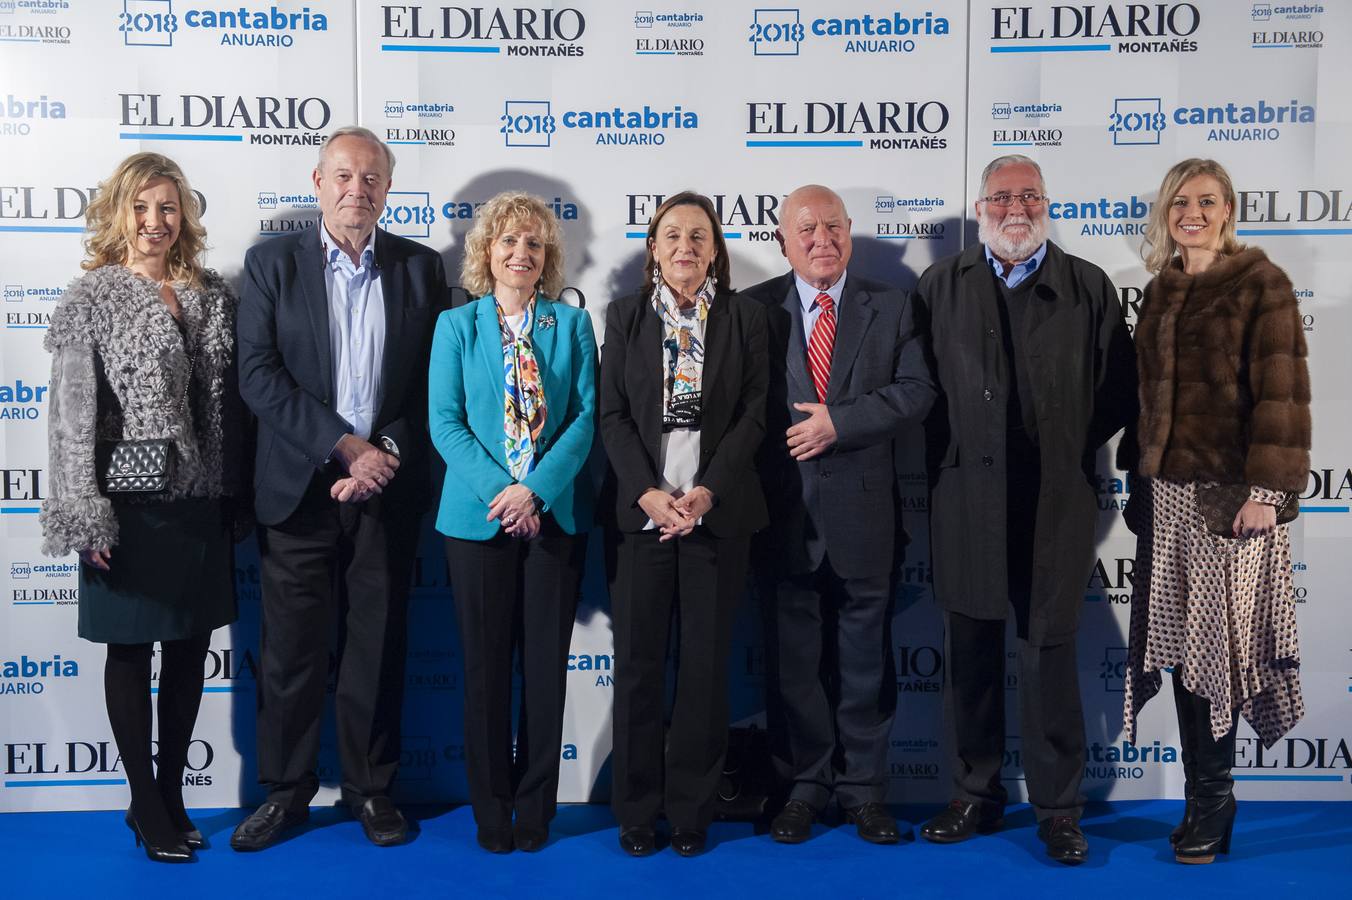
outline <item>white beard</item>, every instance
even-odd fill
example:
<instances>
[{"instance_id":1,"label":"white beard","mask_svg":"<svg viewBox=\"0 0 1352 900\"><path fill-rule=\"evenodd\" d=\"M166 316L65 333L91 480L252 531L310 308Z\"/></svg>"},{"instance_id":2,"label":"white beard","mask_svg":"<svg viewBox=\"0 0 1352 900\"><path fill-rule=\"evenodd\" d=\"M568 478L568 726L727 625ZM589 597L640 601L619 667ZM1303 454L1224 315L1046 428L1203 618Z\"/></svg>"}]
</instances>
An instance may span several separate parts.
<instances>
[{"instance_id":1,"label":"white beard","mask_svg":"<svg viewBox=\"0 0 1352 900\"><path fill-rule=\"evenodd\" d=\"M1040 215L1030 217L1024 212L1016 213L1011 211L1001 222L999 228L995 228L985 214L979 217L978 241L988 247L994 255L1004 260L1017 261L1025 260L1032 256L1047 239L1049 228L1049 218L1044 210ZM1031 227L1026 237L1019 239L1010 234L1005 233L1004 228L1013 225L1027 225Z\"/></svg>"}]
</instances>

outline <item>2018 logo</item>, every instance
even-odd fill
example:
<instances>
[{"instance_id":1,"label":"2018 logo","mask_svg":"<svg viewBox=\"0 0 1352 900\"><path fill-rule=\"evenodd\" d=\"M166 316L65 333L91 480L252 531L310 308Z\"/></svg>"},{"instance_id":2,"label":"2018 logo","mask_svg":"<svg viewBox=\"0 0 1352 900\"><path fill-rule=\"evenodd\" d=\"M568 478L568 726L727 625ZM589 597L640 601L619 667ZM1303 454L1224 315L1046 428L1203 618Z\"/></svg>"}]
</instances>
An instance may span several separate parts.
<instances>
[{"instance_id":1,"label":"2018 logo","mask_svg":"<svg viewBox=\"0 0 1352 900\"><path fill-rule=\"evenodd\" d=\"M551 146L555 134L563 130L580 130L594 133L594 143L599 145L632 146L662 146L671 132L699 128L698 114L677 104L670 108L654 109L646 104L640 108L624 108L617 106L609 109L587 110L566 110L556 118L552 113L550 101L507 101L504 114L500 118L499 130L504 136L506 146Z\"/></svg>"},{"instance_id":2,"label":"2018 logo","mask_svg":"<svg viewBox=\"0 0 1352 900\"><path fill-rule=\"evenodd\" d=\"M414 191L392 191L387 194L385 210L380 220L380 226L393 234L425 239L430 237L430 229L436 218L435 208L431 205L429 193Z\"/></svg>"},{"instance_id":3,"label":"2018 logo","mask_svg":"<svg viewBox=\"0 0 1352 900\"><path fill-rule=\"evenodd\" d=\"M860 15L816 18L804 25L799 9L793 8L754 9L749 38L755 56L798 56L805 41L827 41L838 45L843 53L909 53L917 50L918 42L933 37L941 37L950 34L949 19L927 11L920 15L909 15L897 10L864 13Z\"/></svg>"},{"instance_id":4,"label":"2018 logo","mask_svg":"<svg viewBox=\"0 0 1352 900\"><path fill-rule=\"evenodd\" d=\"M124 11L118 15L118 27L126 46L173 47L176 34L200 30L213 36L219 32L219 46L287 48L293 46L296 33L328 31L328 18L322 11L314 11L307 5L297 10L275 3L266 7L252 9L244 5L219 9L190 7L185 10L180 2L180 14L175 12L173 0L124 0Z\"/></svg>"}]
</instances>

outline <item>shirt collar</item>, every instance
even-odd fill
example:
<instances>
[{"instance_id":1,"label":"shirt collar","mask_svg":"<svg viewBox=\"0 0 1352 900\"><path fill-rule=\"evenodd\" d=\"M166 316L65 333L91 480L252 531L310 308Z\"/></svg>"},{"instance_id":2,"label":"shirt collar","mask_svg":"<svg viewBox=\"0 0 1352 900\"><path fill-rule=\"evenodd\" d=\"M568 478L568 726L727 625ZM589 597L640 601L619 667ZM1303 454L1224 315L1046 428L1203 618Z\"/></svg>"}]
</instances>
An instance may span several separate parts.
<instances>
[{"instance_id":1,"label":"shirt collar","mask_svg":"<svg viewBox=\"0 0 1352 900\"><path fill-rule=\"evenodd\" d=\"M803 313L806 317L816 304L816 298L819 293L826 293L830 295L834 304L834 308L838 310L843 292L843 286L847 274L843 272L837 281L826 290L822 291L806 281L795 271L794 276Z\"/></svg>"},{"instance_id":2,"label":"shirt collar","mask_svg":"<svg viewBox=\"0 0 1352 900\"><path fill-rule=\"evenodd\" d=\"M1019 272L1019 280L1040 268L1047 252L1047 243L1045 240L1036 252L1026 260L1013 266L1008 277L1003 274L1004 263L994 256L988 245L982 245L986 260L998 278L1005 280L1012 278Z\"/></svg>"},{"instance_id":3,"label":"shirt collar","mask_svg":"<svg viewBox=\"0 0 1352 900\"><path fill-rule=\"evenodd\" d=\"M321 242L324 249L326 263L330 265L339 264L344 259L348 259L347 255L342 251L334 237L332 236L321 218L319 225ZM366 242L359 257L361 267L372 268L375 262L374 252L377 227L373 229Z\"/></svg>"}]
</instances>

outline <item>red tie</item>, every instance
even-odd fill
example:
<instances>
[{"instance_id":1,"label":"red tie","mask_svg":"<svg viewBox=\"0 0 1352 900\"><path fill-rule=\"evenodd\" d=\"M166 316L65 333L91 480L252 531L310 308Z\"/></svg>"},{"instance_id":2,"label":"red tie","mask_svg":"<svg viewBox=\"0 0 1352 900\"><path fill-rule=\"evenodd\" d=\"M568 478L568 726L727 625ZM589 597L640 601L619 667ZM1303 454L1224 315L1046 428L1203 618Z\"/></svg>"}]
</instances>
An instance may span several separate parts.
<instances>
[{"instance_id":1,"label":"red tie","mask_svg":"<svg viewBox=\"0 0 1352 900\"><path fill-rule=\"evenodd\" d=\"M808 364L819 402L825 403L830 375L831 363L836 327L833 299L825 292L817 294L816 301L820 311L808 342Z\"/></svg>"}]
</instances>

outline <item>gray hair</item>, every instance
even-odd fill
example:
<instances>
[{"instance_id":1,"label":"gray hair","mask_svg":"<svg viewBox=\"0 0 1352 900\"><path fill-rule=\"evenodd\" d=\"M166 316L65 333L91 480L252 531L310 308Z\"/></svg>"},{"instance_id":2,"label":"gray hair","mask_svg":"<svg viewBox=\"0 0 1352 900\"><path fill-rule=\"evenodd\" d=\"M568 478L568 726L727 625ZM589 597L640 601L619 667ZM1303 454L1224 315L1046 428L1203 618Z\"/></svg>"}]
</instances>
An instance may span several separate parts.
<instances>
[{"instance_id":1,"label":"gray hair","mask_svg":"<svg viewBox=\"0 0 1352 900\"><path fill-rule=\"evenodd\" d=\"M986 166L981 175L980 188L978 199L984 198L989 178L999 170L1010 165L1027 165L1032 167L1036 172L1043 186L1043 192L1046 193L1046 182L1039 164L1028 156L1020 154L1010 154L995 158Z\"/></svg>"},{"instance_id":2,"label":"gray hair","mask_svg":"<svg viewBox=\"0 0 1352 900\"><path fill-rule=\"evenodd\" d=\"M393 152L386 143L379 138L372 130L356 125L346 125L338 128L329 135L320 150L318 163L317 167L322 170L329 145L336 139L340 137L351 136L369 141L380 147L384 154L387 164L388 174L392 176L396 161Z\"/></svg>"}]
</instances>

